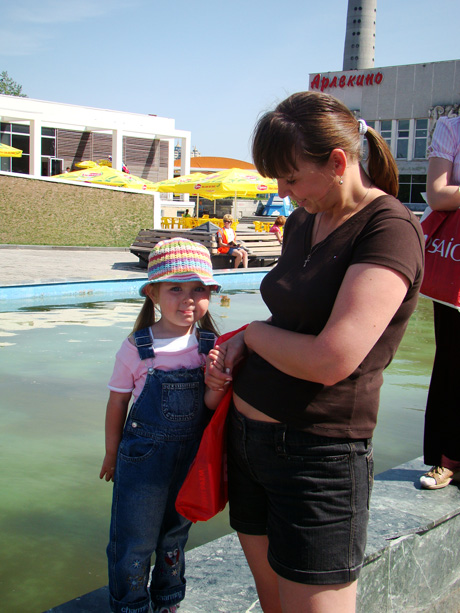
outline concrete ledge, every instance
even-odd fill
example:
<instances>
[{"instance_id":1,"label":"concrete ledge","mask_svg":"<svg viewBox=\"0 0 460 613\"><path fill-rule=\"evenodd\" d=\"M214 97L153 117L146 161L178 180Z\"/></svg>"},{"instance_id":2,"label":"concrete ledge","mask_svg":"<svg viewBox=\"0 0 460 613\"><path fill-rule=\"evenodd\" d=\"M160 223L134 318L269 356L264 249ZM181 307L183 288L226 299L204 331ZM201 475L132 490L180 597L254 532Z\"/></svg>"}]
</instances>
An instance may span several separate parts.
<instances>
[{"instance_id":1,"label":"concrete ledge","mask_svg":"<svg viewBox=\"0 0 460 613\"><path fill-rule=\"evenodd\" d=\"M0 286L0 311L10 311L28 305L27 301L31 301L35 305L44 305L66 303L71 299L74 304L84 301L99 301L120 299L134 297L139 298L139 288L147 280L147 273L144 276L118 279L76 280L60 280L43 283L18 284L4 285ZM222 285L222 291L241 290L258 290L262 280L270 268L235 269L213 271L214 278Z\"/></svg>"},{"instance_id":2,"label":"concrete ledge","mask_svg":"<svg viewBox=\"0 0 460 613\"><path fill-rule=\"evenodd\" d=\"M371 505L371 515L365 561L358 588L358 613L458 613L460 608L460 489L456 484L437 491L420 490L419 478L427 468L419 458L376 476ZM187 552L187 595L180 609L181 613L261 613L251 575L235 534L231 534ZM46 613L108 613L108 589L104 587L60 606L51 609Z\"/></svg>"}]
</instances>

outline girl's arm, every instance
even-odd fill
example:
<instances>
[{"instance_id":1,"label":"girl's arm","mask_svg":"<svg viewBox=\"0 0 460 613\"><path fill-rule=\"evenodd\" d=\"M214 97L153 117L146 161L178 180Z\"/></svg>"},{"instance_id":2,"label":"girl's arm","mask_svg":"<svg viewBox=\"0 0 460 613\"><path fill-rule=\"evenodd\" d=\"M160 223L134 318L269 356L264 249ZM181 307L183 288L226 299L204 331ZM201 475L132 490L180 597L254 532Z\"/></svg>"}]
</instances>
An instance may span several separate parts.
<instances>
[{"instance_id":1,"label":"girl's arm","mask_svg":"<svg viewBox=\"0 0 460 613\"><path fill-rule=\"evenodd\" d=\"M206 386L204 398L204 401L209 410L215 410L228 389L228 384L231 380L231 376L223 373L226 349L217 345L209 352L207 357L206 376ZM219 377L215 377L215 373L219 373ZM207 374L211 371L209 375Z\"/></svg>"},{"instance_id":2,"label":"girl's arm","mask_svg":"<svg viewBox=\"0 0 460 613\"><path fill-rule=\"evenodd\" d=\"M458 186L450 185L453 163L448 159L434 157L429 159L427 179L427 199L430 207L434 210L457 210L460 206L460 190Z\"/></svg>"},{"instance_id":3,"label":"girl's arm","mask_svg":"<svg viewBox=\"0 0 460 613\"><path fill-rule=\"evenodd\" d=\"M282 236L281 229L277 226L273 226L275 227L275 231L274 229L273 232L277 238L279 243L282 244Z\"/></svg>"},{"instance_id":4,"label":"girl's arm","mask_svg":"<svg viewBox=\"0 0 460 613\"><path fill-rule=\"evenodd\" d=\"M107 404L105 426L105 440L106 452L100 473L100 479L104 478L107 481L113 480L115 469L118 447L121 440L129 404L131 393L122 393L110 391L109 399Z\"/></svg>"},{"instance_id":5,"label":"girl's arm","mask_svg":"<svg viewBox=\"0 0 460 613\"><path fill-rule=\"evenodd\" d=\"M386 328L404 299L410 282L404 275L386 267L368 264L357 264L351 266L347 271L327 324L318 336L304 334L288 331L260 322L252 322L245 331L244 339L247 346L282 372L298 378L328 385L332 385L349 376L360 364L371 350Z\"/></svg>"}]
</instances>

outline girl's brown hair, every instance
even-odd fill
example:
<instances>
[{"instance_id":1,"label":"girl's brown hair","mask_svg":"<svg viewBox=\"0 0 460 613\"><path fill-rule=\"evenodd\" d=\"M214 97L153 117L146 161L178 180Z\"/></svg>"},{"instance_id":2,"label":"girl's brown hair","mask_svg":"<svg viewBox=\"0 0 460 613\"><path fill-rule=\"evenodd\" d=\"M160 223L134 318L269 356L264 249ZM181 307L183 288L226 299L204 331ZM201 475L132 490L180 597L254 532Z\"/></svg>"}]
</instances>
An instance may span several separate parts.
<instances>
[{"instance_id":1,"label":"girl's brown hair","mask_svg":"<svg viewBox=\"0 0 460 613\"><path fill-rule=\"evenodd\" d=\"M152 326L156 322L155 313L155 302L158 296L157 292L158 288L156 283L146 287L145 292L151 296L147 295L140 312L135 322L133 329L133 333L144 328ZM216 325L208 310L203 317L197 322L198 327L201 329L212 332L217 336L220 336Z\"/></svg>"},{"instance_id":2,"label":"girl's brown hair","mask_svg":"<svg viewBox=\"0 0 460 613\"><path fill-rule=\"evenodd\" d=\"M282 215L276 218L274 222L274 225L280 226L284 226L286 222L286 217Z\"/></svg>"},{"instance_id":3,"label":"girl's brown hair","mask_svg":"<svg viewBox=\"0 0 460 613\"><path fill-rule=\"evenodd\" d=\"M252 144L252 152L255 166L262 176L276 178L286 176L298 169L296 161L300 158L321 165L326 164L333 149L342 149L351 161L361 160L361 144L359 130L359 123L348 108L340 101L332 96L324 93L307 91L294 94L279 104L274 111L267 112L260 118L254 130ZM365 136L368 142L369 155L367 164L369 176L375 186L394 196L398 194L398 171L396 163L386 142L374 129L368 127Z\"/></svg>"}]
</instances>

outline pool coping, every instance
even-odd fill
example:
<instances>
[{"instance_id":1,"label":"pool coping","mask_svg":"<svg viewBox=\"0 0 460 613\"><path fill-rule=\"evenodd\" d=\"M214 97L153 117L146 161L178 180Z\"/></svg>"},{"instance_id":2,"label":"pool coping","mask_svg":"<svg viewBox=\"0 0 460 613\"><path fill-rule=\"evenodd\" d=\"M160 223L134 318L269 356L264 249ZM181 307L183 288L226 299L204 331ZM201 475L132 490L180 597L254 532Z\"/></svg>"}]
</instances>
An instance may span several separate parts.
<instances>
[{"instance_id":1,"label":"pool coping","mask_svg":"<svg viewBox=\"0 0 460 613\"><path fill-rule=\"evenodd\" d=\"M139 288L146 280L146 276L129 278L113 279L58 280L41 283L11 284L0 286L0 311L14 310L22 305L23 301L32 301L43 305L48 304L47 300L74 298L79 300L94 301L112 300L116 298L139 298ZM226 269L213 271L213 276L222 286L221 292L237 290L258 290L262 279L271 268L255 268L234 270Z\"/></svg>"}]
</instances>

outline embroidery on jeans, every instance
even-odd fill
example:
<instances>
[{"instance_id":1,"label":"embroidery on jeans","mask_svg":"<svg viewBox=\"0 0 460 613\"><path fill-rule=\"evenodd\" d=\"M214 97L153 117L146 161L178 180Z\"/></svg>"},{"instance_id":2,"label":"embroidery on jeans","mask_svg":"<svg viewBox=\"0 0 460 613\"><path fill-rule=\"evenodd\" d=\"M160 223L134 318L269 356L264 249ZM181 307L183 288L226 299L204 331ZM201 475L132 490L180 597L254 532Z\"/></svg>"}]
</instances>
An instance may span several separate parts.
<instances>
[{"instance_id":1,"label":"embroidery on jeans","mask_svg":"<svg viewBox=\"0 0 460 613\"><path fill-rule=\"evenodd\" d=\"M144 575L132 575L134 576L129 575L128 577L128 581L130 588L131 591L136 591L140 590L143 586L144 579Z\"/></svg>"},{"instance_id":2,"label":"embroidery on jeans","mask_svg":"<svg viewBox=\"0 0 460 613\"><path fill-rule=\"evenodd\" d=\"M178 575L178 570L177 566L179 562L180 558L180 553L178 548L174 549L174 550L166 552L165 557L165 561L166 565L170 567L171 573L174 577Z\"/></svg>"}]
</instances>

